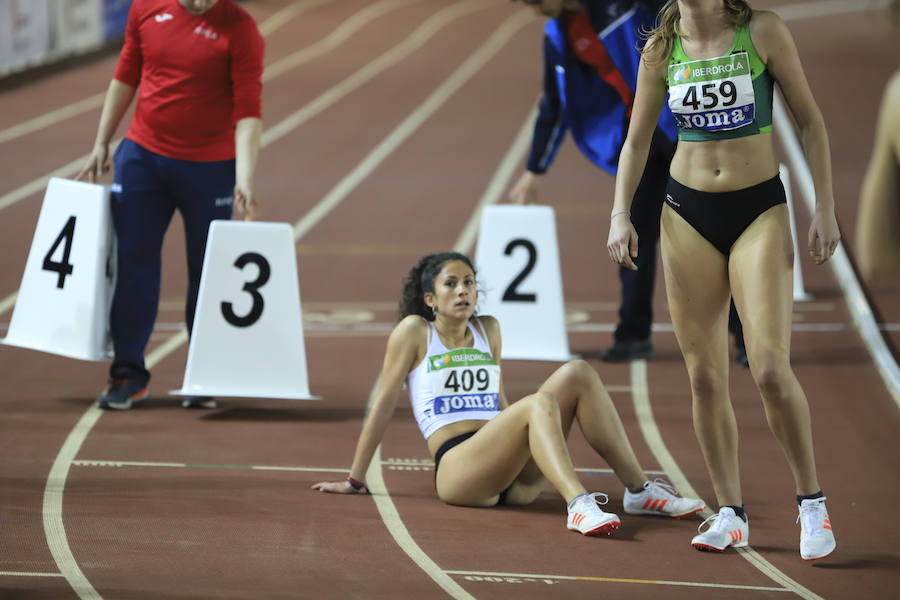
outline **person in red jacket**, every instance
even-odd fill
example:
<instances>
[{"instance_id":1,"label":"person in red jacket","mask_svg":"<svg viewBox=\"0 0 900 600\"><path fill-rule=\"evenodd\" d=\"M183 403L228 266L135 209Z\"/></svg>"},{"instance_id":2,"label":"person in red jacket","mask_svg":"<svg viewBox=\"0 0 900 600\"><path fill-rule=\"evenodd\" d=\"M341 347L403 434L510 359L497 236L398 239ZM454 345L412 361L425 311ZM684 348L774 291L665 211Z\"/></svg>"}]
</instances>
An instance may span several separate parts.
<instances>
[{"instance_id":1,"label":"person in red jacket","mask_svg":"<svg viewBox=\"0 0 900 600\"><path fill-rule=\"evenodd\" d=\"M162 242L173 213L178 209L184 221L189 279L185 313L189 333L193 323L208 228L214 219L230 220L233 206L252 220L257 208L253 179L261 137L261 100L264 42L251 16L231 0L135 0L129 11L124 43L114 76L108 88L91 157L77 178L87 177L92 183L109 169L109 143L136 93L136 111L124 139L115 151L112 214L117 237L117 278L110 318L114 354L109 384L98 400L100 408L126 410L147 396L150 374L144 363L144 352L156 318L160 288ZM188 396L181 404L186 408L216 406L213 398Z\"/></svg>"}]
</instances>

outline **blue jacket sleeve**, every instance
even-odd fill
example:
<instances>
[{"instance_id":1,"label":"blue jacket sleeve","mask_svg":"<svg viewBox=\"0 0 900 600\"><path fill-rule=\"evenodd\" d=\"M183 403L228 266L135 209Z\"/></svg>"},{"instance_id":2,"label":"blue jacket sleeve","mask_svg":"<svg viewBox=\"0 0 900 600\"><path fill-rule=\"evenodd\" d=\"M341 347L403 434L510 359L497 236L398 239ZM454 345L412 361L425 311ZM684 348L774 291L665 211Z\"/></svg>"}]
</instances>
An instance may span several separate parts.
<instances>
[{"instance_id":1,"label":"blue jacket sleeve","mask_svg":"<svg viewBox=\"0 0 900 600\"><path fill-rule=\"evenodd\" d=\"M561 95L565 93L564 80L560 71L564 62L564 56L551 40L549 36L545 35L543 46L544 61L543 94L538 107L538 115L535 122L530 153L526 165L527 170L539 174L544 174L551 164L567 131Z\"/></svg>"}]
</instances>

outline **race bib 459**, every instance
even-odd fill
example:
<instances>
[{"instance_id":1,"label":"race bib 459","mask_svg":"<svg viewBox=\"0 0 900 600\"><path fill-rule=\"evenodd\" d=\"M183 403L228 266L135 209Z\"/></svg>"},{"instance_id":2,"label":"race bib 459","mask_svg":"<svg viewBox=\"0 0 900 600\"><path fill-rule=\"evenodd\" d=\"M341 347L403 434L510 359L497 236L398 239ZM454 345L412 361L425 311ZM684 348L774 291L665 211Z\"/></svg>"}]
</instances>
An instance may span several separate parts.
<instances>
[{"instance_id":1,"label":"race bib 459","mask_svg":"<svg viewBox=\"0 0 900 600\"><path fill-rule=\"evenodd\" d=\"M750 124L754 120L755 104L749 57L746 51L717 58L668 65L669 95L669 105L679 127L683 129L700 129L709 131L730 130Z\"/></svg>"}]
</instances>

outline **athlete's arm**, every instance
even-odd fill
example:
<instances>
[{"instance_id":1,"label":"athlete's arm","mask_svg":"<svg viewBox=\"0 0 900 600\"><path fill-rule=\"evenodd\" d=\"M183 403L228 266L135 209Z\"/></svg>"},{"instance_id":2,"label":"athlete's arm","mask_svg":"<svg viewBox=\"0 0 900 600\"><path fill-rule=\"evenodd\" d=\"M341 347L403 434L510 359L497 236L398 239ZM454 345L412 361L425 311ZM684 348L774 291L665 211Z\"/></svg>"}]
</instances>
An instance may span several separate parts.
<instances>
[{"instance_id":1,"label":"athlete's arm","mask_svg":"<svg viewBox=\"0 0 900 600\"><path fill-rule=\"evenodd\" d=\"M109 170L109 143L134 96L137 88L116 79L112 79L108 87L103 106L93 149L87 163L74 179L78 180L87 175L89 180L92 184L103 174Z\"/></svg>"},{"instance_id":2,"label":"athlete's arm","mask_svg":"<svg viewBox=\"0 0 900 600\"><path fill-rule=\"evenodd\" d=\"M864 277L870 281L883 277L900 277L900 71L897 71L887 85L882 101L875 133L875 142L871 158L861 188L859 209L856 226L857 262Z\"/></svg>"},{"instance_id":3,"label":"athlete's arm","mask_svg":"<svg viewBox=\"0 0 900 600\"><path fill-rule=\"evenodd\" d=\"M666 85L665 76L666 64L663 60L659 64L648 65L642 56L639 68L632 116L625 141L620 155L615 183L614 203L611 212L610 228L607 247L611 259L618 264L636 270L633 260L638 254L638 237L630 219L630 206L647 161L652 136L657 124L666 95Z\"/></svg>"},{"instance_id":4,"label":"athlete's arm","mask_svg":"<svg viewBox=\"0 0 900 600\"><path fill-rule=\"evenodd\" d=\"M420 316L409 316L402 320L393 330L388 341L381 374L377 387L374 400L357 442L356 449L349 477L364 483L366 473L376 448L383 438L384 433L396 407L401 387L409 372L414 368L415 362L426 337L426 323ZM311 486L316 490L335 493L351 493L358 492L346 480L337 482L321 482Z\"/></svg>"},{"instance_id":5,"label":"athlete's arm","mask_svg":"<svg viewBox=\"0 0 900 600\"><path fill-rule=\"evenodd\" d=\"M235 130L235 144L236 158L235 162L236 178L236 183L234 191L234 206L237 211L244 213L246 220L253 220L257 210L257 203L253 188L253 180L259 151L262 128L262 123L260 118L247 117L237 122Z\"/></svg>"},{"instance_id":6,"label":"athlete's arm","mask_svg":"<svg viewBox=\"0 0 900 600\"><path fill-rule=\"evenodd\" d=\"M816 211L809 231L808 248L816 263L820 264L829 259L841 238L835 216L829 143L823 117L814 99L801 65L797 49L786 25L775 13L764 11L755 11L751 24L751 36L762 60L766 62L767 68L778 83L787 104L797 124L801 141L813 179L816 198Z\"/></svg>"},{"instance_id":7,"label":"athlete's arm","mask_svg":"<svg viewBox=\"0 0 900 600\"><path fill-rule=\"evenodd\" d=\"M500 326L496 318L488 315L479 317L481 323L487 336L491 354L499 367L501 364L502 340ZM501 367L500 372L500 381L498 400L501 411L509 406L509 402L505 394Z\"/></svg>"}]
</instances>

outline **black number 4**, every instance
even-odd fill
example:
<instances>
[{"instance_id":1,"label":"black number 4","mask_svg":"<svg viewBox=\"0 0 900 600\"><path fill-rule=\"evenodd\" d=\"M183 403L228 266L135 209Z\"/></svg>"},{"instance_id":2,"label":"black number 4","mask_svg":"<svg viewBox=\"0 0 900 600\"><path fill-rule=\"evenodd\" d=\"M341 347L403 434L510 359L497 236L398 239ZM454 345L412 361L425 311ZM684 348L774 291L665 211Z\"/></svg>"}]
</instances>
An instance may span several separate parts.
<instances>
[{"instance_id":1,"label":"black number 4","mask_svg":"<svg viewBox=\"0 0 900 600\"><path fill-rule=\"evenodd\" d=\"M64 286L65 278L73 273L73 266L69 261L73 240L76 221L76 216L72 215L68 220L62 229L44 258L42 266L42 270L54 272L58 274L57 288L62 289ZM62 260L59 263L51 259L62 241L66 242L63 248Z\"/></svg>"},{"instance_id":2,"label":"black number 4","mask_svg":"<svg viewBox=\"0 0 900 600\"><path fill-rule=\"evenodd\" d=\"M233 265L239 269L243 269L249 262L255 264L259 270L258 277L253 281L245 283L242 290L250 294L253 299L253 305L246 316L237 316L233 310L232 302L221 302L222 313L226 321L236 327L248 327L254 324L262 315L264 306L264 300L258 289L267 283L271 274L271 268L265 257L255 252L249 252L239 256Z\"/></svg>"}]
</instances>

